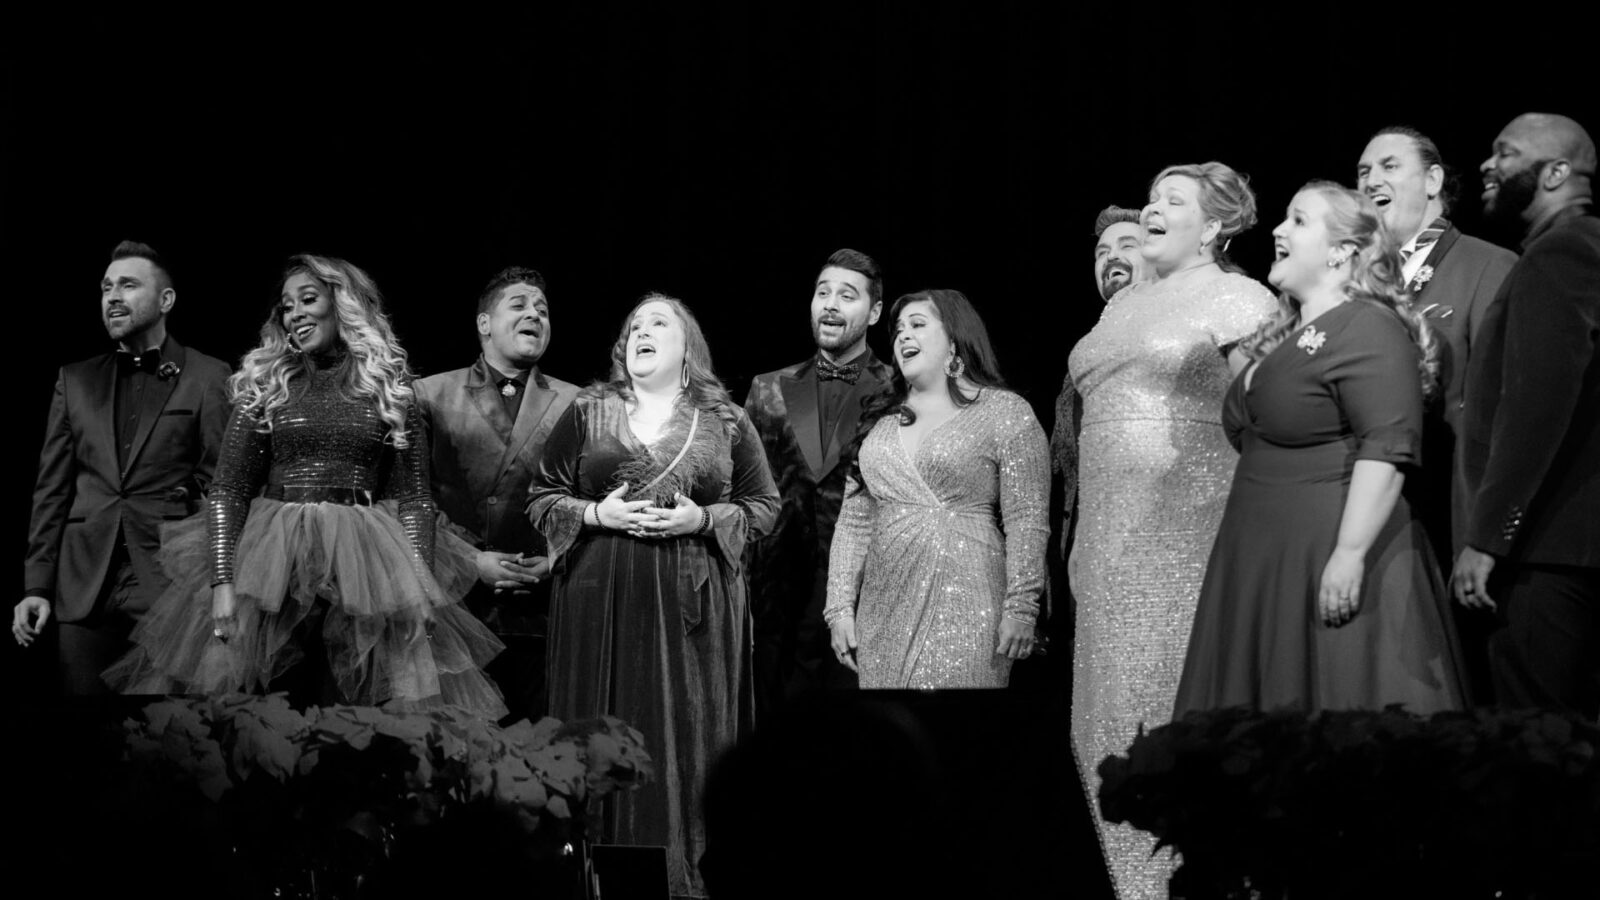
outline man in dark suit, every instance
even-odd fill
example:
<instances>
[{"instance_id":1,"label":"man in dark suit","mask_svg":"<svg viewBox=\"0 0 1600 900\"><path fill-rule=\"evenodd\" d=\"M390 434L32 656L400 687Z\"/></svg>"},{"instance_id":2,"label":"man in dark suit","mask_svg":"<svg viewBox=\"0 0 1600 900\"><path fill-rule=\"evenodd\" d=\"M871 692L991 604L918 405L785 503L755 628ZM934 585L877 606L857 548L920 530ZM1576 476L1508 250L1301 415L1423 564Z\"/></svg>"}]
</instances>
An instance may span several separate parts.
<instances>
[{"instance_id":1,"label":"man in dark suit","mask_svg":"<svg viewBox=\"0 0 1600 900\"><path fill-rule=\"evenodd\" d=\"M130 631L168 584L156 560L161 522L193 514L211 481L228 415L227 364L179 344L167 334L166 319L177 299L171 277L159 255L148 245L125 241L114 250L100 287L103 323L118 350L62 367L55 385L36 481L25 568L25 598L14 608L13 633L20 644L30 645L52 618L58 623L58 657L62 691L71 697L104 693L98 674L127 650Z\"/></svg>"},{"instance_id":2,"label":"man in dark suit","mask_svg":"<svg viewBox=\"0 0 1600 900\"><path fill-rule=\"evenodd\" d=\"M538 363L550 343L551 327L544 278L534 269L512 267L494 276L479 297L476 321L482 354L472 366L423 378L415 385L431 451L431 480L437 506L463 537L478 547L478 584L466 603L506 644L506 649L486 669L503 691L512 718L540 718L546 709L544 673L549 564L542 539L525 513L528 485L539 464L550 429L573 400L578 387L540 372Z\"/></svg>"},{"instance_id":3,"label":"man in dark suit","mask_svg":"<svg viewBox=\"0 0 1600 900\"><path fill-rule=\"evenodd\" d=\"M1427 409L1421 471L1406 483L1413 507L1419 510L1440 564L1447 567L1461 549L1467 497L1456 455L1467 362L1487 310L1517 257L1513 252L1463 233L1448 220L1456 193L1454 175L1444 164L1436 144L1422 132L1402 125L1379 130L1364 148L1357 167L1357 187L1375 202L1391 235L1400 243L1403 271L1417 305L1437 334L1441 397ZM1458 606L1456 619L1475 700L1487 703L1493 694L1487 659L1487 639L1496 626L1493 614Z\"/></svg>"},{"instance_id":4,"label":"man in dark suit","mask_svg":"<svg viewBox=\"0 0 1600 900\"><path fill-rule=\"evenodd\" d=\"M1593 214L1591 185L1596 169L1595 143L1579 124L1563 116L1529 113L1512 121L1496 138L1493 155L1482 164L1486 213L1526 228L1521 255L1485 316L1469 365L1462 422L1464 480L1470 492L1465 542L1452 575L1452 587L1461 603L1498 610L1505 626L1490 640L1490 660L1499 703L1514 707L1537 706L1580 713L1591 720L1600 714L1600 219Z\"/></svg>"},{"instance_id":5,"label":"man in dark suit","mask_svg":"<svg viewBox=\"0 0 1600 900\"><path fill-rule=\"evenodd\" d=\"M744 406L762 441L784 502L773 531L752 547L747 561L755 636L754 661L758 718L775 712L785 701L819 688L854 687L854 674L833 657L822 611L825 602L829 549L858 440L857 431L865 403L892 383L892 368L874 357L866 342L867 330L883 312L882 277L877 263L866 254L844 248L831 255L817 277L811 300L811 328L817 353L803 362L755 377Z\"/></svg>"}]
</instances>

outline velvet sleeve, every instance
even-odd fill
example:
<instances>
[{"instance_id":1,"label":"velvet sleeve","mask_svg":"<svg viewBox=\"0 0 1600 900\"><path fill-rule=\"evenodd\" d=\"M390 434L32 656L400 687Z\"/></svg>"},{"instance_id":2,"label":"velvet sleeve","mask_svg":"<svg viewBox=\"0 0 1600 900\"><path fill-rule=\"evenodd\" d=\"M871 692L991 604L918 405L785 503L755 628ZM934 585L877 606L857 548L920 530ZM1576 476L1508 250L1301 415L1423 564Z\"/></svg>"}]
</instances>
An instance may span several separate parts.
<instances>
[{"instance_id":1,"label":"velvet sleeve","mask_svg":"<svg viewBox=\"0 0 1600 900\"><path fill-rule=\"evenodd\" d=\"M1357 310L1338 339L1337 359L1330 361L1328 375L1337 403L1358 443L1354 458L1387 462L1399 466L1419 465L1423 411L1418 348L1397 316L1387 310L1371 307Z\"/></svg>"},{"instance_id":2,"label":"velvet sleeve","mask_svg":"<svg viewBox=\"0 0 1600 900\"><path fill-rule=\"evenodd\" d=\"M271 464L271 435L259 429L259 420L246 409L236 409L224 433L215 476L211 483L207 505L207 539L211 560L213 585L233 582L238 537L242 530L252 501L265 481Z\"/></svg>"},{"instance_id":3,"label":"velvet sleeve","mask_svg":"<svg viewBox=\"0 0 1600 900\"><path fill-rule=\"evenodd\" d=\"M1000 517L1005 544L1006 588L1003 605L1004 616L1029 624L1036 624L1046 577L1046 554L1049 538L1048 510L1050 477L1048 443L1043 431L1025 400L1015 394L1000 394L994 402L1005 404L1006 415L996 445Z\"/></svg>"},{"instance_id":4,"label":"velvet sleeve","mask_svg":"<svg viewBox=\"0 0 1600 900\"><path fill-rule=\"evenodd\" d=\"M740 565L746 545L766 535L772 528L776 520L781 501L771 474L762 440L747 415L741 412L738 417L738 432L730 447L732 471L727 500L710 505L712 529L718 549L725 560L736 566Z\"/></svg>"},{"instance_id":5,"label":"velvet sleeve","mask_svg":"<svg viewBox=\"0 0 1600 900\"><path fill-rule=\"evenodd\" d=\"M527 512L533 525L546 539L548 557L552 565L572 547L583 529L583 516L590 500L579 495L579 471L586 441L587 419L585 403L580 399L569 406L553 427L545 444L539 467L530 482Z\"/></svg>"}]
</instances>

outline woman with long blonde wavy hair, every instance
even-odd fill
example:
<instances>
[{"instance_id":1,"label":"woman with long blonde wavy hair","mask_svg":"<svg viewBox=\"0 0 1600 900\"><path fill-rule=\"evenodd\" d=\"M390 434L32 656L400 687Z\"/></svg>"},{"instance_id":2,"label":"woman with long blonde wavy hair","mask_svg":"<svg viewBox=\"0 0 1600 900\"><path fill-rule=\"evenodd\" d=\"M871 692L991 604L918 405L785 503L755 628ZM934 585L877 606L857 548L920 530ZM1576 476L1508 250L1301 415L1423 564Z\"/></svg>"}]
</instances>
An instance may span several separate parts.
<instances>
[{"instance_id":1,"label":"woman with long blonde wavy hair","mask_svg":"<svg viewBox=\"0 0 1600 900\"><path fill-rule=\"evenodd\" d=\"M506 711L499 694L480 670L502 646L485 627L456 604L475 579L469 548L435 544L435 509L427 481L426 450L405 353L398 345L375 284L363 270L343 260L302 254L290 259L258 346L246 354L230 385L234 406L205 511L163 534L162 564L176 578L135 633L136 649L105 674L112 686L129 693L287 690L294 702L352 703L414 708L454 705L497 717Z\"/></svg>"},{"instance_id":2,"label":"woman with long blonde wavy hair","mask_svg":"<svg viewBox=\"0 0 1600 900\"><path fill-rule=\"evenodd\" d=\"M1206 570L1174 714L1240 705L1259 710L1381 709L1395 703L1422 714L1464 706L1464 682L1444 584L1430 544L1401 488L1419 465L1424 398L1436 392L1435 337L1410 303L1395 242L1370 198L1330 182L1312 182L1295 195L1284 222L1274 230L1276 258L1268 280L1282 292L1278 311L1241 345L1253 361L1232 385L1225 402L1224 426L1241 454L1221 526Z\"/></svg>"}]
</instances>

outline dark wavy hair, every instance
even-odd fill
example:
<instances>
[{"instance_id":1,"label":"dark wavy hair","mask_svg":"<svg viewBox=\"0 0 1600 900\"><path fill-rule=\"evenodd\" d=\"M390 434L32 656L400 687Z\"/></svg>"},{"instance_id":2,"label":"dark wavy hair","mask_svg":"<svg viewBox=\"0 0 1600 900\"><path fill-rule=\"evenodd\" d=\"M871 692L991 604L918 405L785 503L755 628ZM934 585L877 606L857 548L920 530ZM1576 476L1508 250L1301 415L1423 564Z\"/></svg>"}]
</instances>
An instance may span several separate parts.
<instances>
[{"instance_id":1,"label":"dark wavy hair","mask_svg":"<svg viewBox=\"0 0 1600 900\"><path fill-rule=\"evenodd\" d=\"M590 386L600 393L615 393L630 401L634 398L630 376L627 367L627 344L631 322L638 310L647 303L657 301L667 304L682 322L685 336L684 362L688 383L677 401L716 416L722 423L727 434L734 439L738 438L738 410L725 386L715 374L708 342L696 318L683 300L658 292L649 292L639 299L623 318L619 335L612 348L611 355L612 362L608 379Z\"/></svg>"},{"instance_id":2,"label":"dark wavy hair","mask_svg":"<svg viewBox=\"0 0 1600 900\"><path fill-rule=\"evenodd\" d=\"M963 366L963 378L980 388L1005 388L996 354L990 341L985 324L974 306L961 291L950 289L933 289L902 295L892 305L889 317L891 327L907 304L929 301L943 325ZM890 388L868 398L857 431L845 452L849 455L849 470L864 490L856 455L862 441L879 420L892 413L897 415L901 424L910 425L916 421L915 412L906 405L909 388L896 357ZM945 387L957 407L964 407L977 400L977 394L969 395L960 387L959 379L945 375Z\"/></svg>"},{"instance_id":3,"label":"dark wavy hair","mask_svg":"<svg viewBox=\"0 0 1600 900\"><path fill-rule=\"evenodd\" d=\"M548 298L548 292L543 275L538 271L529 267L514 266L503 269L490 279L480 294L477 306L478 315L490 312L501 292L507 287L525 283L535 287Z\"/></svg>"}]
</instances>

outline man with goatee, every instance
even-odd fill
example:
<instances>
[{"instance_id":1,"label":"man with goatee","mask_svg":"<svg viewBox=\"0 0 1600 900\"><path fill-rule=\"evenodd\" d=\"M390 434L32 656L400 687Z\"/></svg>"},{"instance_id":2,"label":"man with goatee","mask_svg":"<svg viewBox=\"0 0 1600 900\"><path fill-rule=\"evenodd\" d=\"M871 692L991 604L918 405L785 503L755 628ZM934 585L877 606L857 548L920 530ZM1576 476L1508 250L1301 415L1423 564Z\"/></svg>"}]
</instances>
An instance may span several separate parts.
<instances>
[{"instance_id":1,"label":"man with goatee","mask_svg":"<svg viewBox=\"0 0 1600 900\"><path fill-rule=\"evenodd\" d=\"M1453 592L1464 605L1497 609L1505 625L1490 638L1490 663L1499 704L1511 707L1541 707L1575 713L1593 721L1600 712L1600 221L1592 209L1592 183L1596 170L1596 148L1585 128L1566 116L1534 113L1518 117L1502 130L1482 167L1485 213L1523 228L1522 254L1487 313L1469 363L1462 423L1462 468L1469 495L1464 544L1452 575Z\"/></svg>"},{"instance_id":2,"label":"man with goatee","mask_svg":"<svg viewBox=\"0 0 1600 900\"><path fill-rule=\"evenodd\" d=\"M177 300L173 279L163 258L149 245L126 240L115 248L100 285L102 320L116 350L61 368L48 415L34 495L25 568L25 597L14 607L13 634L20 645L31 646L51 620L57 623L60 690L69 697L107 693L99 675L131 647L128 635L169 583L157 560L162 522L185 518L196 511L213 477L229 413L227 382L231 369L219 360L182 345L168 333L166 321Z\"/></svg>"}]
</instances>

